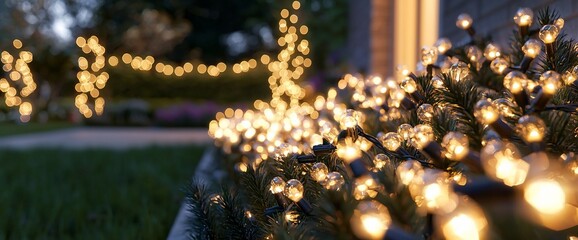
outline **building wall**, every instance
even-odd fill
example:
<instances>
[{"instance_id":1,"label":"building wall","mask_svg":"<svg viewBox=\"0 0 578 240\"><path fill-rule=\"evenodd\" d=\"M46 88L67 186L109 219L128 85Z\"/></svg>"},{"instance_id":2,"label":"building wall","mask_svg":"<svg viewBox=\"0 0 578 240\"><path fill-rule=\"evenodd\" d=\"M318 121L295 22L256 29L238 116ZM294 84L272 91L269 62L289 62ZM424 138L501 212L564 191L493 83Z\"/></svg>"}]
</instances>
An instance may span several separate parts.
<instances>
[{"instance_id":1,"label":"building wall","mask_svg":"<svg viewBox=\"0 0 578 240\"><path fill-rule=\"evenodd\" d=\"M385 76L391 76L395 74L395 65L405 65L413 70L419 57L419 50L422 45L432 45L438 37L438 14L439 0L350 0L348 48L349 60L352 72L360 72Z\"/></svg>"},{"instance_id":2,"label":"building wall","mask_svg":"<svg viewBox=\"0 0 578 240\"><path fill-rule=\"evenodd\" d=\"M565 21L563 32L574 38L578 38L578 1L574 0L475 0L441 0L440 5L440 37L447 37L454 43L464 42L467 37L467 33L455 26L455 22L459 14L464 13L470 14L474 21L474 27L478 34L485 36L490 35L494 41L503 47L507 47L509 38L513 30L517 27L513 20L513 16L520 7L528 7L534 10L534 16L536 17L539 10L548 6L552 9L557 10ZM535 17L533 25L535 28L537 21Z\"/></svg>"},{"instance_id":3,"label":"building wall","mask_svg":"<svg viewBox=\"0 0 578 240\"><path fill-rule=\"evenodd\" d=\"M360 72L365 72L370 71L370 62L372 55L370 49L371 40L370 42L371 6L372 0L349 0L349 17L347 46L349 63L351 67L351 71Z\"/></svg>"}]
</instances>

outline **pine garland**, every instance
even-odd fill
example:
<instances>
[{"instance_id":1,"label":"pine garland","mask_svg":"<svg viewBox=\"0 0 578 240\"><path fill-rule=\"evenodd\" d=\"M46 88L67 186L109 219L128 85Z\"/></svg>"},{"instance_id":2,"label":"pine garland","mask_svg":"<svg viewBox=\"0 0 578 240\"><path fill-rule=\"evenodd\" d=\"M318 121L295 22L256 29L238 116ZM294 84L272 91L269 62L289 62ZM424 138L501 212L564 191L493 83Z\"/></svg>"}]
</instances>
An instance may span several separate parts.
<instances>
[{"instance_id":1,"label":"pine garland","mask_svg":"<svg viewBox=\"0 0 578 240\"><path fill-rule=\"evenodd\" d=\"M526 192L527 185L543 176L538 174L524 183L510 183L488 171L487 161L500 151L487 146L507 147L519 165L517 171L528 165L533 172L544 158L553 166L548 179L577 184L578 160L575 154L578 150L578 82L562 85L542 108L539 102L545 93L540 79L543 73L552 70L566 77L578 64L578 54L574 40L560 33L553 44L554 54L550 56L544 53L538 56L526 71L519 68L524 56L522 48L526 41L537 36L538 31L530 29L528 36L514 30L509 52L502 52L501 58L509 62L510 68L501 73L493 71L492 62L471 54L486 48L490 38L472 37L472 42L450 49L439 59L451 68L428 66L429 73L406 74L399 89L398 81L380 80L367 76L346 76L339 91L332 89L326 97L311 105L319 106L316 117L308 118L306 113L301 119L313 119L319 124L311 127L317 132L309 133L309 129L295 127L279 131L286 143L251 136L235 144L225 156L225 168L238 170L230 174L219 191L210 191L204 184L192 183L188 199L191 213L191 237L199 239L364 239L355 220L362 211L359 206L384 206L389 219L385 239L424 239L453 238L445 227L451 223L444 215L430 206L421 192L432 176L444 180L438 185L450 184L457 205L452 211L482 209L483 223L471 223L461 218L453 239L459 239L460 231L471 231L463 238L546 239L565 239L578 231L576 224L557 229L536 220L536 211L517 192ZM276 177L298 180L304 188L298 202L289 201L288 184L284 187L289 205L283 207L273 196L270 182ZM529 105L518 106L511 90L505 86L504 75L512 71L525 71L528 83L540 86L523 90L530 98ZM547 129L542 144L528 141L522 134L522 118L540 117ZM480 122L479 105L488 99L491 105L500 109L498 119L513 132L507 137L493 125ZM463 133L469 141L465 145L470 153L462 161L455 161L447 148L448 134ZM407 137L399 127L403 124L426 127L431 126L433 140L420 143L416 126ZM546 7L537 17L540 26L556 23L560 15ZM347 159L347 152L339 152L349 145L351 139L359 149L364 144L373 144L354 159ZM312 177L320 162L327 168L326 178L320 181ZM366 231L378 231L387 221L374 223ZM356 119L357 126L347 127L345 120ZM308 212L301 201L309 202L313 210ZM311 140L314 134L323 139L323 143ZM258 149L262 147L276 146L275 151ZM215 131L220 126L216 120L210 131ZM392 146L391 140L400 139L399 146ZM405 89L401 99L394 91ZM226 138L216 137L217 143L227 142ZM354 108L357 112L345 111L344 106ZM473 232L469 224L482 227ZM522 212L510 206L527 207ZM367 106L367 98L376 98ZM302 164L300 158L312 160ZM292 120L287 115L285 125ZM462 25L471 27L471 21ZM234 123L242 119L229 119ZM265 135L269 129L261 129ZM438 206L438 210L450 206ZM574 193L567 189L570 196Z\"/></svg>"}]
</instances>

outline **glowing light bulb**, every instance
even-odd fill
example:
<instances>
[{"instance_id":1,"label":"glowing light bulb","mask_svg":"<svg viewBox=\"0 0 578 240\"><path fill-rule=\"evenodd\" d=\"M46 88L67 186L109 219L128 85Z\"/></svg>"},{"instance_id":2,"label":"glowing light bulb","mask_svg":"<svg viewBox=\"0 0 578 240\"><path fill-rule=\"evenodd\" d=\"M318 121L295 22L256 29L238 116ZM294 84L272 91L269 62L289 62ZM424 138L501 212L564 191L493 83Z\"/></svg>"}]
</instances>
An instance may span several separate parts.
<instances>
[{"instance_id":1,"label":"glowing light bulb","mask_svg":"<svg viewBox=\"0 0 578 240\"><path fill-rule=\"evenodd\" d=\"M527 76L521 72L517 71L511 71L505 76L503 81L503 85L513 93L515 94L523 91L526 85L527 80Z\"/></svg>"},{"instance_id":2,"label":"glowing light bulb","mask_svg":"<svg viewBox=\"0 0 578 240\"><path fill-rule=\"evenodd\" d=\"M373 198L377 195L377 191L375 191L375 190L378 185L378 183L368 174L360 176L356 180L355 178L353 195L356 200L361 200L367 198Z\"/></svg>"},{"instance_id":3,"label":"glowing light bulb","mask_svg":"<svg viewBox=\"0 0 578 240\"><path fill-rule=\"evenodd\" d=\"M549 44L553 43L556 39L559 34L559 28L554 25L547 24L542 27L539 32L539 37L544 43Z\"/></svg>"},{"instance_id":4,"label":"glowing light bulb","mask_svg":"<svg viewBox=\"0 0 578 240\"><path fill-rule=\"evenodd\" d=\"M541 50L541 46L540 42L534 39L529 39L524 45L522 48L523 53L524 51L525 56L533 59L534 58L539 54Z\"/></svg>"},{"instance_id":5,"label":"glowing light bulb","mask_svg":"<svg viewBox=\"0 0 578 240\"><path fill-rule=\"evenodd\" d=\"M493 59L490 65L491 70L495 73L497 74L501 74L507 69L509 64L505 59L499 57L494 59Z\"/></svg>"},{"instance_id":6,"label":"glowing light bulb","mask_svg":"<svg viewBox=\"0 0 578 240\"><path fill-rule=\"evenodd\" d=\"M456 26L461 29L465 30L469 29L472 25L473 21L470 15L463 13L459 15L456 22Z\"/></svg>"},{"instance_id":7,"label":"glowing light bulb","mask_svg":"<svg viewBox=\"0 0 578 240\"><path fill-rule=\"evenodd\" d=\"M270 190L273 194L282 193L284 190L286 183L282 178L278 177L274 177L271 181L270 186Z\"/></svg>"},{"instance_id":8,"label":"glowing light bulb","mask_svg":"<svg viewBox=\"0 0 578 240\"><path fill-rule=\"evenodd\" d=\"M384 147L390 151L394 152L395 151L400 147L403 140L401 136L397 133L393 132L389 132L385 134L381 139L382 142Z\"/></svg>"},{"instance_id":9,"label":"glowing light bulb","mask_svg":"<svg viewBox=\"0 0 578 240\"><path fill-rule=\"evenodd\" d=\"M533 207L540 212L546 214L555 214L563 210L566 203L566 195L560 183L552 179L539 179L530 183L525 187L524 192L524 197L527 202Z\"/></svg>"},{"instance_id":10,"label":"glowing light bulb","mask_svg":"<svg viewBox=\"0 0 578 240\"><path fill-rule=\"evenodd\" d=\"M358 146L352 142L348 137L344 142L338 144L336 152L339 158L343 159L346 163L350 163L356 160L362 156L362 153Z\"/></svg>"},{"instance_id":11,"label":"glowing light bulb","mask_svg":"<svg viewBox=\"0 0 578 240\"><path fill-rule=\"evenodd\" d=\"M518 9L515 16L514 15L514 20L517 25L521 27L528 26L529 26L532 24L533 18L534 15L532 10L529 8L522 8Z\"/></svg>"},{"instance_id":12,"label":"glowing light bulb","mask_svg":"<svg viewBox=\"0 0 578 240\"><path fill-rule=\"evenodd\" d=\"M421 105L420 105L417 110L417 115L420 120L424 122L428 122L428 123L432 121L434 114L434 107L430 104L425 103Z\"/></svg>"},{"instance_id":13,"label":"glowing light bulb","mask_svg":"<svg viewBox=\"0 0 578 240\"><path fill-rule=\"evenodd\" d=\"M436 60L437 62L438 53L438 49L434 47L432 47L424 46L421 50L421 60L423 65L425 66L435 64Z\"/></svg>"},{"instance_id":14,"label":"glowing light bulb","mask_svg":"<svg viewBox=\"0 0 578 240\"><path fill-rule=\"evenodd\" d=\"M408 77L407 77L401 82L400 87L408 93L410 93L410 94L416 91L417 89L417 83L412 78Z\"/></svg>"},{"instance_id":15,"label":"glowing light bulb","mask_svg":"<svg viewBox=\"0 0 578 240\"><path fill-rule=\"evenodd\" d=\"M405 185L409 185L411 183L416 179L420 177L424 174L424 172L423 168L420 163L414 160L406 160L406 161L400 164L399 165L396 170L396 174L401 182Z\"/></svg>"},{"instance_id":16,"label":"glowing light bulb","mask_svg":"<svg viewBox=\"0 0 578 240\"><path fill-rule=\"evenodd\" d=\"M462 159L467 155L469 150L469 146L468 137L464 134L457 132L448 132L444 137L442 141L442 146L445 150L444 152L445 156L449 159L458 161Z\"/></svg>"},{"instance_id":17,"label":"glowing light bulb","mask_svg":"<svg viewBox=\"0 0 578 240\"><path fill-rule=\"evenodd\" d=\"M444 83L442 79L438 76L433 76L432 79L432 84L434 88L439 89L443 88L444 87Z\"/></svg>"},{"instance_id":18,"label":"glowing light bulb","mask_svg":"<svg viewBox=\"0 0 578 240\"><path fill-rule=\"evenodd\" d=\"M334 128L332 123L327 121L320 126L319 130L323 138L327 139L329 142L333 142L336 138L338 134L338 133L337 129Z\"/></svg>"},{"instance_id":19,"label":"glowing light bulb","mask_svg":"<svg viewBox=\"0 0 578 240\"><path fill-rule=\"evenodd\" d=\"M458 201L457 196L451 189L448 179L450 174L436 170L426 169L424 174L422 178L423 181L421 191L416 198L420 205L424 204L429 212L444 213L448 213L454 210L457 205Z\"/></svg>"},{"instance_id":20,"label":"glowing light bulb","mask_svg":"<svg viewBox=\"0 0 578 240\"><path fill-rule=\"evenodd\" d=\"M390 89L389 93L390 95L391 100L394 101L401 102L405 97L405 93L407 92L400 88L396 88L394 89Z\"/></svg>"},{"instance_id":21,"label":"glowing light bulb","mask_svg":"<svg viewBox=\"0 0 578 240\"><path fill-rule=\"evenodd\" d=\"M314 180L317 182L322 182L326 180L328 172L328 168L324 163L320 162L319 162L317 163L316 163L312 166L310 174L313 180Z\"/></svg>"},{"instance_id":22,"label":"glowing light bulb","mask_svg":"<svg viewBox=\"0 0 578 240\"><path fill-rule=\"evenodd\" d=\"M525 115L520 118L516 127L519 136L520 136L528 143L536 143L542 141L545 134L546 128L544 121L540 118L536 116L532 115Z\"/></svg>"},{"instance_id":23,"label":"glowing light bulb","mask_svg":"<svg viewBox=\"0 0 578 240\"><path fill-rule=\"evenodd\" d=\"M467 215L463 214L458 214L460 215L455 216L448 221L443 227L443 232L446 238L450 240L476 240L480 239L477 226L475 220L471 217Z\"/></svg>"},{"instance_id":24,"label":"glowing light bulb","mask_svg":"<svg viewBox=\"0 0 578 240\"><path fill-rule=\"evenodd\" d=\"M562 30L563 26L564 28L565 22L563 18L559 18L554 21L554 25L559 29L557 30Z\"/></svg>"},{"instance_id":25,"label":"glowing light bulb","mask_svg":"<svg viewBox=\"0 0 578 240\"><path fill-rule=\"evenodd\" d=\"M463 79L468 76L469 72L469 66L465 63L460 61L452 65L449 70L450 75L452 78L453 79L457 81L461 81Z\"/></svg>"},{"instance_id":26,"label":"glowing light bulb","mask_svg":"<svg viewBox=\"0 0 578 240\"><path fill-rule=\"evenodd\" d=\"M495 100L494 99L493 103L499 110L501 116L510 117L515 117L516 115L514 109L517 107L515 103L514 103L510 100L506 98L499 98Z\"/></svg>"},{"instance_id":27,"label":"glowing light bulb","mask_svg":"<svg viewBox=\"0 0 578 240\"><path fill-rule=\"evenodd\" d=\"M386 155L382 153L378 153L374 158L373 161L375 169L380 170L387 165L391 164L391 162L390 158Z\"/></svg>"},{"instance_id":28,"label":"glowing light bulb","mask_svg":"<svg viewBox=\"0 0 578 240\"><path fill-rule=\"evenodd\" d=\"M504 182L507 186L516 186L524 183L529 170L529 164L521 159L518 151L513 144L506 144L496 140L487 143L482 150L480 155L484 168L489 175Z\"/></svg>"},{"instance_id":29,"label":"glowing light bulb","mask_svg":"<svg viewBox=\"0 0 578 240\"><path fill-rule=\"evenodd\" d=\"M478 62L481 58L483 54L481 50L476 46L468 46L466 50L467 55L471 62Z\"/></svg>"},{"instance_id":30,"label":"glowing light bulb","mask_svg":"<svg viewBox=\"0 0 578 240\"><path fill-rule=\"evenodd\" d=\"M284 195L288 198L292 200L294 202L298 202L303 198L303 194L304 188L302 184L299 180L295 179L292 179L288 181L287 182L284 189Z\"/></svg>"},{"instance_id":31,"label":"glowing light bulb","mask_svg":"<svg viewBox=\"0 0 578 240\"><path fill-rule=\"evenodd\" d=\"M369 151L373 145L372 142L364 138L358 138L356 142L355 142L362 151Z\"/></svg>"},{"instance_id":32,"label":"glowing light bulb","mask_svg":"<svg viewBox=\"0 0 578 240\"><path fill-rule=\"evenodd\" d=\"M440 54L444 54L448 50L452 48L452 44L450 40L446 38L440 38L435 42L434 47L436 47L438 51Z\"/></svg>"},{"instance_id":33,"label":"glowing light bulb","mask_svg":"<svg viewBox=\"0 0 578 240\"><path fill-rule=\"evenodd\" d=\"M434 133L432 127L429 125L424 124L420 124L415 126L413 131L414 133L411 139L411 142L414 147L418 149L422 149L428 145L428 144L434 140Z\"/></svg>"},{"instance_id":34,"label":"glowing light bulb","mask_svg":"<svg viewBox=\"0 0 578 240\"><path fill-rule=\"evenodd\" d=\"M540 75L539 82L541 85L544 92L550 95L552 95L562 86L561 77L557 72L550 70L545 72Z\"/></svg>"},{"instance_id":35,"label":"glowing light bulb","mask_svg":"<svg viewBox=\"0 0 578 240\"><path fill-rule=\"evenodd\" d=\"M327 178L325 182L325 188L331 190L336 191L340 190L343 185L345 182L344 178L341 173L337 172L330 172L327 176Z\"/></svg>"},{"instance_id":36,"label":"glowing light bulb","mask_svg":"<svg viewBox=\"0 0 578 240\"><path fill-rule=\"evenodd\" d=\"M275 149L275 159L279 160L288 157L290 153L291 155L292 150L290 145L285 143L284 143L280 145Z\"/></svg>"},{"instance_id":37,"label":"glowing light bulb","mask_svg":"<svg viewBox=\"0 0 578 240\"><path fill-rule=\"evenodd\" d=\"M411 124L404 123L404 124L399 125L397 131L399 135L404 139L402 140L410 140L410 139L413 134L413 126L409 125Z\"/></svg>"},{"instance_id":38,"label":"glowing light bulb","mask_svg":"<svg viewBox=\"0 0 578 240\"><path fill-rule=\"evenodd\" d=\"M358 124L358 120L359 116L357 112L355 110L351 109L347 109L342 117L340 121L341 127L343 129L350 129L355 128Z\"/></svg>"},{"instance_id":39,"label":"glowing light bulb","mask_svg":"<svg viewBox=\"0 0 578 240\"><path fill-rule=\"evenodd\" d=\"M436 216L436 220L439 224L440 232L443 233L442 239L455 240L471 240L486 239L486 228L488 224L483 212L476 203L465 197L460 197L456 208L452 212Z\"/></svg>"},{"instance_id":40,"label":"glowing light bulb","mask_svg":"<svg viewBox=\"0 0 578 240\"><path fill-rule=\"evenodd\" d=\"M501 56L500 48L497 46L491 43L489 43L486 47L484 51L484 57L489 61L491 61L495 59L496 58Z\"/></svg>"},{"instance_id":41,"label":"glowing light bulb","mask_svg":"<svg viewBox=\"0 0 578 240\"><path fill-rule=\"evenodd\" d=\"M474 107L474 115L479 122L486 125L491 124L497 121L500 117L499 112L496 106L494 106L492 102L491 102L486 99L483 99L478 101Z\"/></svg>"},{"instance_id":42,"label":"glowing light bulb","mask_svg":"<svg viewBox=\"0 0 578 240\"><path fill-rule=\"evenodd\" d=\"M372 201L364 201L360 202L354 211L350 221L352 229L354 233L358 238L363 239L382 239L389 227L391 223L391 218L387 209L387 208L380 203L376 201L370 200Z\"/></svg>"}]
</instances>

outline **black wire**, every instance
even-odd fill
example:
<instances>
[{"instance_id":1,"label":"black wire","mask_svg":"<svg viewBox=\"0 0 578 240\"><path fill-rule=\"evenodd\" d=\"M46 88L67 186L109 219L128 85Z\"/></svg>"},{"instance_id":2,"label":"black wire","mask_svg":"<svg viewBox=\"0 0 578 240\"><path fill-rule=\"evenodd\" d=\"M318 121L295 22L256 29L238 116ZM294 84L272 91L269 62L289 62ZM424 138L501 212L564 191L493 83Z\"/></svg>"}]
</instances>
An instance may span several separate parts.
<instances>
[{"instance_id":1,"label":"black wire","mask_svg":"<svg viewBox=\"0 0 578 240\"><path fill-rule=\"evenodd\" d=\"M392 154L392 152L386 149L381 142L375 137L369 134L365 133L361 127L360 126L356 126L356 130L358 134L358 135L363 137L374 144L374 145L384 153L387 153ZM415 160L419 162L423 166L432 168L436 167L433 164L425 161L419 160L413 156L408 152L400 147L401 156L399 156L403 159L410 160Z\"/></svg>"}]
</instances>

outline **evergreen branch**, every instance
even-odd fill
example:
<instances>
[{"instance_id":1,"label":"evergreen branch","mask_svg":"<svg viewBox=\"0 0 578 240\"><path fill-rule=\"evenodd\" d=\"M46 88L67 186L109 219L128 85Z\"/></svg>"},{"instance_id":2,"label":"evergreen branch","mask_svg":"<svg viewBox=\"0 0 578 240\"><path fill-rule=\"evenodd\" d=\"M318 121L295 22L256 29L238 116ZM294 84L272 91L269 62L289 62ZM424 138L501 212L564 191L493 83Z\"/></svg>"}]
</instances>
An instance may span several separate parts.
<instances>
[{"instance_id":1,"label":"evergreen branch","mask_svg":"<svg viewBox=\"0 0 578 240\"><path fill-rule=\"evenodd\" d=\"M423 74L422 76L418 76L416 79L416 83L419 85L418 90L423 97L424 97L423 102L423 103L427 103L432 105L436 105L439 101L439 92L433 85L433 81Z\"/></svg>"},{"instance_id":2,"label":"evergreen branch","mask_svg":"<svg viewBox=\"0 0 578 240\"><path fill-rule=\"evenodd\" d=\"M195 239L214 239L216 236L216 229L212 228L213 220L209 213L209 203L210 193L207 188L207 186L198 180L194 180L189 186L186 200L189 212L193 215L188 219L188 227L187 231L190 238Z\"/></svg>"},{"instance_id":3,"label":"evergreen branch","mask_svg":"<svg viewBox=\"0 0 578 240\"><path fill-rule=\"evenodd\" d=\"M560 18L560 14L555 10L551 10L549 6L547 6L547 7L538 11L537 18L540 25L541 26L543 26L549 24L553 24L556 19Z\"/></svg>"},{"instance_id":4,"label":"evergreen branch","mask_svg":"<svg viewBox=\"0 0 578 240\"><path fill-rule=\"evenodd\" d=\"M547 56L546 54L542 54L538 57L539 63L540 72L544 72L550 70L556 71L561 74L573 68L578 62L578 55L574 48L574 39L567 39L567 34L560 34L557 38L555 42L553 43L555 51L553 56Z\"/></svg>"},{"instance_id":5,"label":"evergreen branch","mask_svg":"<svg viewBox=\"0 0 578 240\"><path fill-rule=\"evenodd\" d=\"M220 202L221 212L221 217L220 226L225 230L219 233L224 233L225 235L218 236L221 239L257 239L261 237L259 230L255 224L251 221L254 214L261 214L249 212L252 216L248 216L246 211L235 188L231 188L227 186L223 186L222 190L223 194Z\"/></svg>"},{"instance_id":6,"label":"evergreen branch","mask_svg":"<svg viewBox=\"0 0 578 240\"><path fill-rule=\"evenodd\" d=\"M242 193L246 196L248 205L247 208L253 215L258 225L261 226L261 229L265 229L268 223L267 217L264 216L265 209L276 204L271 195L269 189L270 180L274 177L269 174L271 168L268 163L271 160L267 160L262 163L254 170L250 167L246 173L241 174L240 182L242 187L241 189ZM259 232L260 236L264 234L264 232Z\"/></svg>"},{"instance_id":7,"label":"evergreen branch","mask_svg":"<svg viewBox=\"0 0 578 240\"><path fill-rule=\"evenodd\" d=\"M519 66L521 62L524 57L524 53L522 50L522 48L525 43L529 38L529 36L521 36L521 35L518 30L513 30L513 33L510 38L509 52L507 56L509 56L509 61L512 67L513 66Z\"/></svg>"},{"instance_id":8,"label":"evergreen branch","mask_svg":"<svg viewBox=\"0 0 578 240\"><path fill-rule=\"evenodd\" d=\"M444 74L442 79L445 87L442 91L441 97L442 97L444 104L450 111L456 115L455 118L457 121L457 129L470 137L470 142L474 143L472 146L474 150L479 150L480 145L476 145L481 143L481 138L484 129L482 125L478 123L474 115L474 107L477 102L483 95L482 93L474 83L470 81L464 81L456 82L448 75Z\"/></svg>"},{"instance_id":9,"label":"evergreen branch","mask_svg":"<svg viewBox=\"0 0 578 240\"><path fill-rule=\"evenodd\" d=\"M574 130L578 128L578 116L570 114L563 112L552 111L550 112L543 112L541 115L545 122L548 127L548 131L545 139L548 149L553 152L559 154L567 152L578 152L578 139Z\"/></svg>"}]
</instances>

